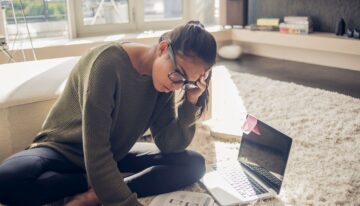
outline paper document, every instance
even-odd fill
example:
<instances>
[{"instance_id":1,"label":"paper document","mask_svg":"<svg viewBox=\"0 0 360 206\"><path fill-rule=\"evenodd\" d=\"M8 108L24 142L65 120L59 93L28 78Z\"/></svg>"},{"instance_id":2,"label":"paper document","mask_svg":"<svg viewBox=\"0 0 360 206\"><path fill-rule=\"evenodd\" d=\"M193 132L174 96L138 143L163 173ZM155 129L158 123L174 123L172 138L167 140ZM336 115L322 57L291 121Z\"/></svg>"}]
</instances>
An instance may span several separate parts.
<instances>
[{"instance_id":1,"label":"paper document","mask_svg":"<svg viewBox=\"0 0 360 206\"><path fill-rule=\"evenodd\" d=\"M213 199L210 195L204 193L185 191L175 191L177 192L168 193L159 195L154 198L151 202L149 206L217 206Z\"/></svg>"}]
</instances>

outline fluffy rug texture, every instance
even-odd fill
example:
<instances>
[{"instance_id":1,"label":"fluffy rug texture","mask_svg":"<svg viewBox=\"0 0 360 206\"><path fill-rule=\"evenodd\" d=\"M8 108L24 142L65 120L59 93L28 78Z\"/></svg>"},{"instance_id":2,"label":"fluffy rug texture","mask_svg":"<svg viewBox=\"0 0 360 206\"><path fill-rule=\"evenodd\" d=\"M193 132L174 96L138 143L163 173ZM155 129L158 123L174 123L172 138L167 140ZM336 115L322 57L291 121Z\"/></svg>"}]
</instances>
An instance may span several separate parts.
<instances>
[{"instance_id":1,"label":"fluffy rug texture","mask_svg":"<svg viewBox=\"0 0 360 206\"><path fill-rule=\"evenodd\" d=\"M353 98L342 94L302 86L291 83L276 81L266 78L242 73L230 72L231 78L235 85L247 111L286 134L293 138L293 143L283 184L280 194L275 198L255 202L250 205L360 205L360 99ZM208 164L224 159L236 157L239 146L239 140L235 139L217 138L211 136L209 128L199 124L196 136L190 147L191 150L197 151L205 157ZM195 184L183 190L207 192L199 184ZM139 199L144 205L148 205L153 197Z\"/></svg>"}]
</instances>

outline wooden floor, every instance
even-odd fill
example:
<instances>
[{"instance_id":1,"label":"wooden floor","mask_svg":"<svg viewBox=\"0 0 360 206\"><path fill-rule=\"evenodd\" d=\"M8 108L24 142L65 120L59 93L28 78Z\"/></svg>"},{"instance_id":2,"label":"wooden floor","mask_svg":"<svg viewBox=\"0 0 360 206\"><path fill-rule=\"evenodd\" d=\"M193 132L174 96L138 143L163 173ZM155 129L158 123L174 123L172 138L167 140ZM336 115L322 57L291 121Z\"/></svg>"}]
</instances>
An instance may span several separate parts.
<instances>
[{"instance_id":1,"label":"wooden floor","mask_svg":"<svg viewBox=\"0 0 360 206\"><path fill-rule=\"evenodd\" d=\"M360 71L356 71L316 65L304 63L269 58L245 54L240 59L235 61L225 60L219 60L217 64L224 65L231 70L239 72L252 74L260 76L264 76L276 80L296 83L302 85L315 88L319 88L344 94L354 97L360 98Z\"/></svg>"}]
</instances>

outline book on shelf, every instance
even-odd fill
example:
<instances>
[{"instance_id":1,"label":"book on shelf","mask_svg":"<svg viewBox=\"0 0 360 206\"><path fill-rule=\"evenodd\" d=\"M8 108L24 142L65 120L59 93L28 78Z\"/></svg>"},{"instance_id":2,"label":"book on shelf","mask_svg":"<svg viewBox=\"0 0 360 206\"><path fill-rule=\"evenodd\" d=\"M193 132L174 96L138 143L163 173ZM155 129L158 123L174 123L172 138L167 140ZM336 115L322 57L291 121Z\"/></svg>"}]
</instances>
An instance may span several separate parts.
<instances>
[{"instance_id":1,"label":"book on shelf","mask_svg":"<svg viewBox=\"0 0 360 206\"><path fill-rule=\"evenodd\" d=\"M280 18L258 18L256 24L248 25L246 28L251 30L254 31L279 31L282 33L303 34L307 34L312 32L313 30L312 21L310 16L285 16L284 18L284 22L280 23Z\"/></svg>"},{"instance_id":2,"label":"book on shelf","mask_svg":"<svg viewBox=\"0 0 360 206\"><path fill-rule=\"evenodd\" d=\"M282 33L300 34L307 34L312 32L312 28L307 25L297 24L281 23L279 27L279 31Z\"/></svg>"},{"instance_id":3,"label":"book on shelf","mask_svg":"<svg viewBox=\"0 0 360 206\"><path fill-rule=\"evenodd\" d=\"M284 18L284 22L307 22L305 21L309 22L311 21L311 17L309 16L285 16Z\"/></svg>"},{"instance_id":4,"label":"book on shelf","mask_svg":"<svg viewBox=\"0 0 360 206\"><path fill-rule=\"evenodd\" d=\"M279 31L282 33L303 34L307 34L312 32L313 30L312 21L310 16L285 16L284 18L284 22L279 25Z\"/></svg>"},{"instance_id":5,"label":"book on shelf","mask_svg":"<svg viewBox=\"0 0 360 206\"><path fill-rule=\"evenodd\" d=\"M261 26L279 26L280 22L280 19L278 18L259 18L258 20L257 18L257 22L256 25Z\"/></svg>"},{"instance_id":6,"label":"book on shelf","mask_svg":"<svg viewBox=\"0 0 360 206\"><path fill-rule=\"evenodd\" d=\"M188 191L174 191L176 192L167 193L159 195L158 195L150 202L149 206L196 206L218 206L215 202L213 198L209 195L205 193L194 192Z\"/></svg>"},{"instance_id":7,"label":"book on shelf","mask_svg":"<svg viewBox=\"0 0 360 206\"><path fill-rule=\"evenodd\" d=\"M312 25L312 22L310 21L285 21L282 23L293 24L301 24L308 25Z\"/></svg>"},{"instance_id":8,"label":"book on shelf","mask_svg":"<svg viewBox=\"0 0 360 206\"><path fill-rule=\"evenodd\" d=\"M277 26L266 26L256 25L252 24L252 25L245 27L253 31L279 31L279 27Z\"/></svg>"}]
</instances>

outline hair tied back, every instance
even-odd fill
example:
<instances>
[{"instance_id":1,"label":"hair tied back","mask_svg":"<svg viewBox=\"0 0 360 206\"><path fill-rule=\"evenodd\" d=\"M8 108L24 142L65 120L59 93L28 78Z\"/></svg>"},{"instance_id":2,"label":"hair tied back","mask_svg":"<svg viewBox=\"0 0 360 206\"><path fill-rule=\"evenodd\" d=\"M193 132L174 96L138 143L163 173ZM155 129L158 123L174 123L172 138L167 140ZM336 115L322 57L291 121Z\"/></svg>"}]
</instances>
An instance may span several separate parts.
<instances>
[{"instance_id":1,"label":"hair tied back","mask_svg":"<svg viewBox=\"0 0 360 206\"><path fill-rule=\"evenodd\" d=\"M191 26L194 26L199 28L204 29L204 25L199 21L189 21L187 24Z\"/></svg>"}]
</instances>

